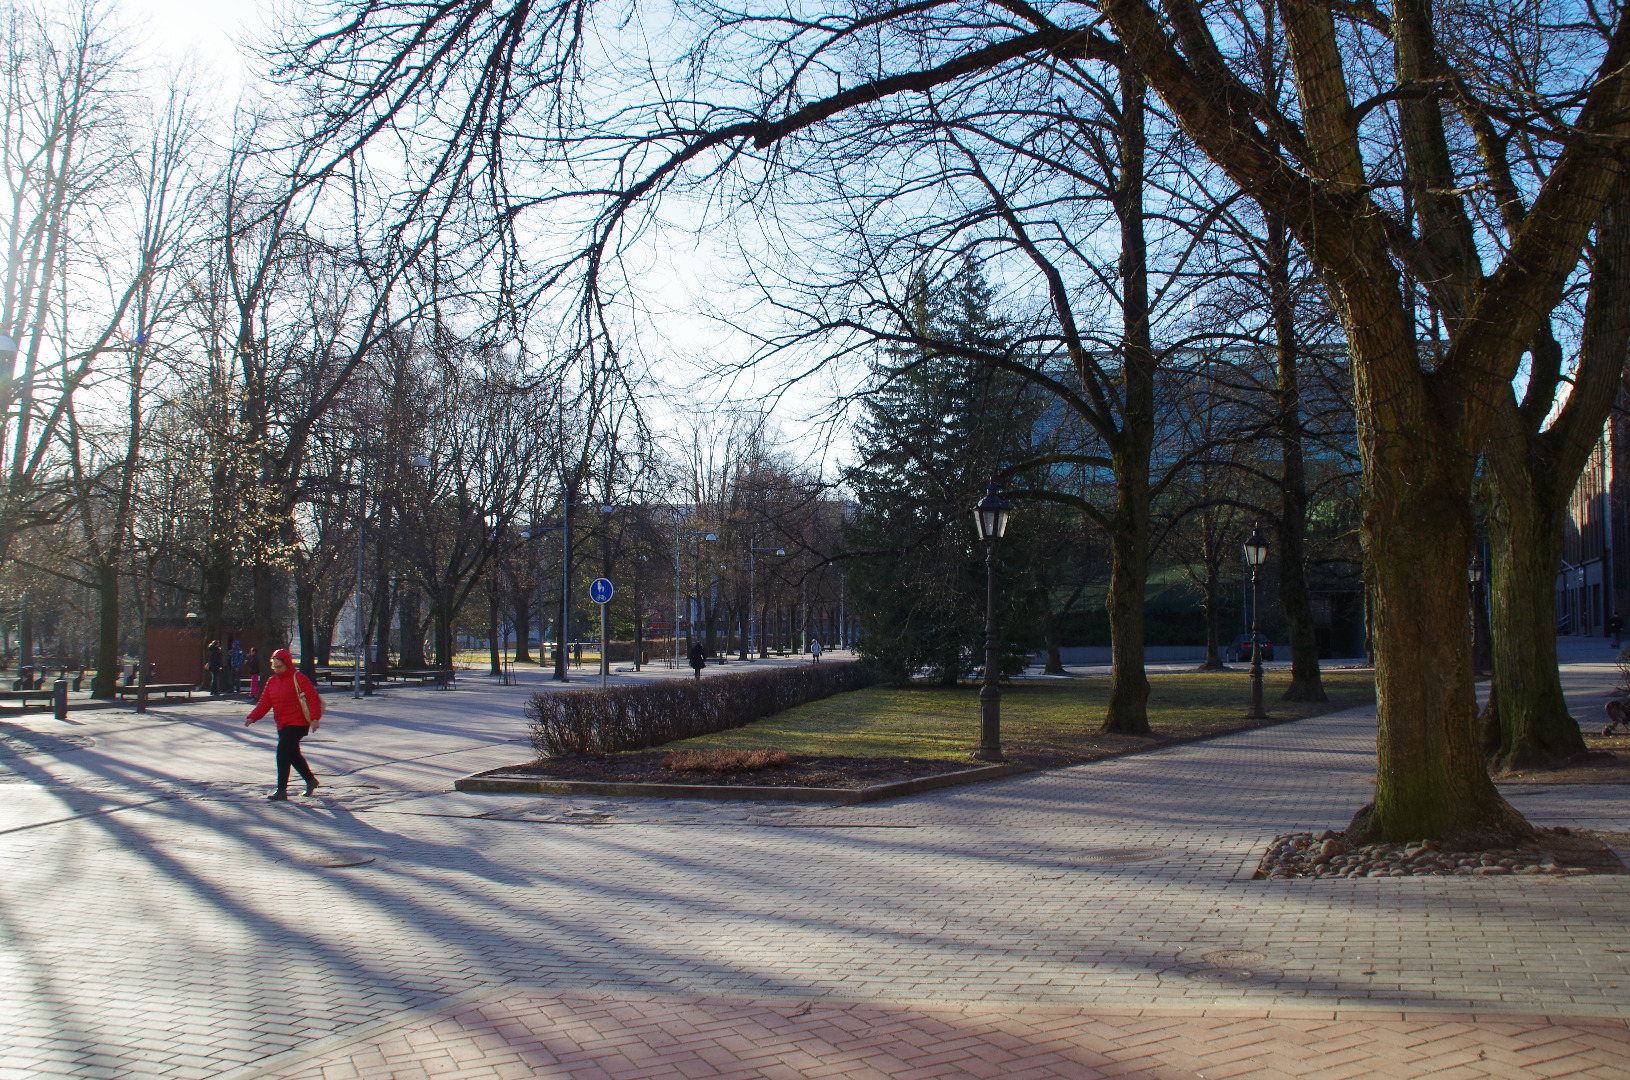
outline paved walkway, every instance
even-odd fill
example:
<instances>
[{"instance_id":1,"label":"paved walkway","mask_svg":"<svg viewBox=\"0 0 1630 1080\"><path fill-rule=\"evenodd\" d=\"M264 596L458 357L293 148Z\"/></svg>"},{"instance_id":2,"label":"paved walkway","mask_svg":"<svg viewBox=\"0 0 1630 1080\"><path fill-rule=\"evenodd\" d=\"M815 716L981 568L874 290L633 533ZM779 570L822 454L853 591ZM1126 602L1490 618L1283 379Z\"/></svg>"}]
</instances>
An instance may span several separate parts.
<instances>
[{"instance_id":1,"label":"paved walkway","mask_svg":"<svg viewBox=\"0 0 1630 1080\"><path fill-rule=\"evenodd\" d=\"M0 1076L155 1077L1206 1076L1630 1076L1630 877L1250 881L1250 867L1270 837L1290 829L1340 827L1366 797L1373 768L1373 717L1352 712L1086 766L859 808L464 795L448 791L455 776L524 758L519 689L470 685L454 691L400 690L358 704L339 696L310 756L327 782L316 800L266 804L271 738L229 702L88 714L67 724L36 716L0 728L0 949ZM1630 831L1624 789L1520 787L1511 795L1533 820ZM1611 667L1569 668L1577 715L1598 712Z\"/></svg>"}]
</instances>

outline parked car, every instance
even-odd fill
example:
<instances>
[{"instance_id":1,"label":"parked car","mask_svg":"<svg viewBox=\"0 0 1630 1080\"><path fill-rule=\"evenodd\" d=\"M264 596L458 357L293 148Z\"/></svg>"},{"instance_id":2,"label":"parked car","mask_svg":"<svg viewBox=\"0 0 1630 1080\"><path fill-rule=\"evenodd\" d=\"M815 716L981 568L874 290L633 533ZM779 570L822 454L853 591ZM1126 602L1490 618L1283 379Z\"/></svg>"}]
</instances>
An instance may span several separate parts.
<instances>
[{"instance_id":1,"label":"parked car","mask_svg":"<svg viewBox=\"0 0 1630 1080\"><path fill-rule=\"evenodd\" d=\"M1240 634L1225 650L1225 662L1246 663L1252 663L1252 640L1250 634ZM1274 657L1274 646L1264 637L1261 641L1261 657L1264 662L1272 661Z\"/></svg>"}]
</instances>

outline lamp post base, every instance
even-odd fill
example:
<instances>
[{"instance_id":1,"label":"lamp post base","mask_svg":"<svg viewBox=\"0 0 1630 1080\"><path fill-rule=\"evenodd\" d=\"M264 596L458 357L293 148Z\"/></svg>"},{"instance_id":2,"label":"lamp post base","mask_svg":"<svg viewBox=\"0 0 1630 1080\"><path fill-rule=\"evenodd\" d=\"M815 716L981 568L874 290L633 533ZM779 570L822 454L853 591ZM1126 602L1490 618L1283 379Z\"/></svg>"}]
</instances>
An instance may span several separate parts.
<instances>
[{"instance_id":1,"label":"lamp post base","mask_svg":"<svg viewBox=\"0 0 1630 1080\"><path fill-rule=\"evenodd\" d=\"M1254 720L1269 719L1264 706L1263 670L1259 662L1254 664L1250 670L1251 690L1251 698L1250 707L1245 718Z\"/></svg>"}]
</instances>

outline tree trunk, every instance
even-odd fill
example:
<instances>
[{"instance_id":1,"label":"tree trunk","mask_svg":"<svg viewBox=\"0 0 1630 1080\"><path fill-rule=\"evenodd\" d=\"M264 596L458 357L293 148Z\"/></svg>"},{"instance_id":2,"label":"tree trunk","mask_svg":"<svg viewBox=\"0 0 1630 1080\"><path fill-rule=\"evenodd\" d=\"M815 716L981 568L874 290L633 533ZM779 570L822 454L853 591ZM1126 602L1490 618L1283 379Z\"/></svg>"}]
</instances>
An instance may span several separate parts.
<instances>
[{"instance_id":1,"label":"tree trunk","mask_svg":"<svg viewBox=\"0 0 1630 1080\"><path fill-rule=\"evenodd\" d=\"M450 598L438 595L432 597L433 618L435 629L435 639L434 643L436 664L438 668L447 669L452 667L455 654L452 625L453 615L450 602Z\"/></svg>"},{"instance_id":2,"label":"tree trunk","mask_svg":"<svg viewBox=\"0 0 1630 1080\"><path fill-rule=\"evenodd\" d=\"M1148 735L1147 703L1150 689L1144 666L1144 608L1149 538L1150 470L1154 425L1154 359L1149 314L1147 255L1143 200L1145 148L1145 82L1133 65L1124 64L1120 73L1121 115L1118 127L1121 173L1114 197L1121 241L1120 274L1122 285L1123 345L1122 428L1112 450L1117 499L1108 530L1112 560L1106 605L1111 637L1111 689L1102 731Z\"/></svg>"},{"instance_id":3,"label":"tree trunk","mask_svg":"<svg viewBox=\"0 0 1630 1080\"><path fill-rule=\"evenodd\" d=\"M517 583L512 603L513 614L517 640L514 655L514 663L532 663L529 643L531 614L530 607L530 594Z\"/></svg>"},{"instance_id":4,"label":"tree trunk","mask_svg":"<svg viewBox=\"0 0 1630 1080\"><path fill-rule=\"evenodd\" d=\"M269 653L288 646L287 622L280 602L283 598L281 575L277 567L262 558L257 558L253 567L253 615L258 644Z\"/></svg>"},{"instance_id":5,"label":"tree trunk","mask_svg":"<svg viewBox=\"0 0 1630 1080\"><path fill-rule=\"evenodd\" d=\"M320 656L322 663L327 663L326 646L319 642L316 621L316 587L307 573L296 572L295 579L296 618L300 643L301 669L308 678L313 678Z\"/></svg>"},{"instance_id":6,"label":"tree trunk","mask_svg":"<svg viewBox=\"0 0 1630 1080\"><path fill-rule=\"evenodd\" d=\"M400 663L405 668L422 668L426 667L422 595L416 590L405 590L400 603Z\"/></svg>"},{"instance_id":7,"label":"tree trunk","mask_svg":"<svg viewBox=\"0 0 1630 1080\"><path fill-rule=\"evenodd\" d=\"M1278 599L1287 623L1291 661L1291 681L1281 700L1327 702L1320 675L1317 641L1306 580L1305 546L1307 498L1299 404L1298 367L1300 349L1290 281L1290 239L1282 216L1266 214L1269 289L1274 321L1277 368L1274 396L1276 407L1275 425L1281 450L1280 511L1276 521L1280 555Z\"/></svg>"},{"instance_id":8,"label":"tree trunk","mask_svg":"<svg viewBox=\"0 0 1630 1080\"><path fill-rule=\"evenodd\" d=\"M1529 837L1533 831L1497 792L1486 771L1476 724L1476 705L1470 665L1465 573L1474 533L1469 500L1470 463L1454 452L1439 452L1427 433L1418 433L1406 448L1395 437L1378 448L1371 431L1365 448L1373 463L1383 450L1388 462L1371 465L1363 527L1366 578L1374 600L1371 623L1377 657L1376 686L1378 712L1389 720L1377 732L1377 778L1373 803L1357 812L1348 830L1348 843L1433 839L1469 848L1505 845Z\"/></svg>"},{"instance_id":9,"label":"tree trunk","mask_svg":"<svg viewBox=\"0 0 1630 1080\"><path fill-rule=\"evenodd\" d=\"M1060 643L1060 637L1056 630L1050 627L1043 637L1046 651L1046 660L1044 672L1050 674L1066 674L1065 670L1061 660Z\"/></svg>"},{"instance_id":10,"label":"tree trunk","mask_svg":"<svg viewBox=\"0 0 1630 1080\"><path fill-rule=\"evenodd\" d=\"M1500 739L1493 761L1502 772L1555 763L1586 750L1578 724L1569 714L1559 679L1555 635L1554 587L1561 554L1567 500L1510 476L1505 483L1485 483L1490 561L1491 625L1494 661L1493 683Z\"/></svg>"},{"instance_id":11,"label":"tree trunk","mask_svg":"<svg viewBox=\"0 0 1630 1080\"><path fill-rule=\"evenodd\" d=\"M97 671L92 681L91 694L93 698L110 699L116 697L116 686L120 668L118 641L120 598L120 585L117 565L103 563L96 568L99 587L99 602Z\"/></svg>"},{"instance_id":12,"label":"tree trunk","mask_svg":"<svg viewBox=\"0 0 1630 1080\"><path fill-rule=\"evenodd\" d=\"M499 637L500 630L501 600L496 589L489 589L489 618L488 622L489 642L490 674L497 677L503 676L503 665Z\"/></svg>"}]
</instances>

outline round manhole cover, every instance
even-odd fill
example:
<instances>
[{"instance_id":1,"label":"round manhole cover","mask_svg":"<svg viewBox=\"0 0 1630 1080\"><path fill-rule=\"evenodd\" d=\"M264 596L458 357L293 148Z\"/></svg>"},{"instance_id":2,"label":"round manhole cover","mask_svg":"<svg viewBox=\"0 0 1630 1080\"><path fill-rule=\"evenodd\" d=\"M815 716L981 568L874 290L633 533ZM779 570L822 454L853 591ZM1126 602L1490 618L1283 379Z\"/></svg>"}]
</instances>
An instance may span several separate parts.
<instances>
[{"instance_id":1,"label":"round manhole cover","mask_svg":"<svg viewBox=\"0 0 1630 1080\"><path fill-rule=\"evenodd\" d=\"M86 736L70 734L56 735L40 733L18 728L8 727L0 731L0 759L59 754L93 746L94 740Z\"/></svg>"},{"instance_id":2,"label":"round manhole cover","mask_svg":"<svg viewBox=\"0 0 1630 1080\"><path fill-rule=\"evenodd\" d=\"M1083 861L1099 863L1128 863L1149 860L1166 854L1166 849L1129 847L1130 848L1110 848L1089 850L1078 853L1077 857Z\"/></svg>"},{"instance_id":3,"label":"round manhole cover","mask_svg":"<svg viewBox=\"0 0 1630 1080\"><path fill-rule=\"evenodd\" d=\"M1224 949L1204 953L1202 959L1208 963L1221 967L1236 967L1247 966L1261 962L1266 959L1265 955L1259 952L1243 949Z\"/></svg>"}]
</instances>

